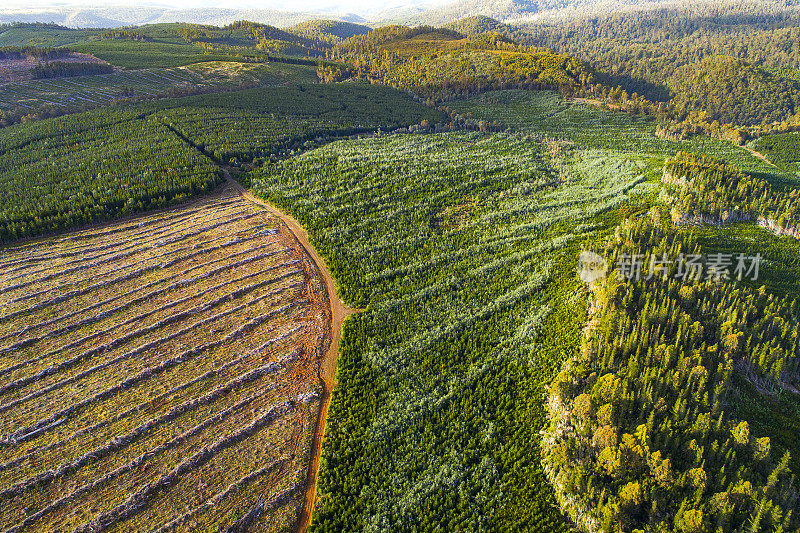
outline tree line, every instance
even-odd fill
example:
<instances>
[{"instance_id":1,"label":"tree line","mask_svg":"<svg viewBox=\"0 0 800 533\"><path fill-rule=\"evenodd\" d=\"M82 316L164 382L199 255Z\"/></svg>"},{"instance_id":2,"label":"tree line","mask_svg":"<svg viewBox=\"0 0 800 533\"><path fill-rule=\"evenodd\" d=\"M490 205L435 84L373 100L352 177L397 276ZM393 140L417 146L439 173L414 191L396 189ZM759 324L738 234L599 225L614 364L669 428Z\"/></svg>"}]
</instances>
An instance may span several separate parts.
<instances>
[{"instance_id":1,"label":"tree line","mask_svg":"<svg viewBox=\"0 0 800 533\"><path fill-rule=\"evenodd\" d=\"M106 63L92 62L63 62L57 61L35 66L31 71L31 74L34 79L42 79L62 77L69 77L90 75L107 74L114 72L114 67Z\"/></svg>"},{"instance_id":2,"label":"tree line","mask_svg":"<svg viewBox=\"0 0 800 533\"><path fill-rule=\"evenodd\" d=\"M46 61L68 57L73 52L66 48L39 47L31 46L9 46L7 47L0 47L0 59L4 60L15 59L24 59L30 57Z\"/></svg>"},{"instance_id":3,"label":"tree line","mask_svg":"<svg viewBox=\"0 0 800 533\"><path fill-rule=\"evenodd\" d=\"M773 448L769 438L752 435L748 423L731 418L726 407L731 401L733 373L742 373L763 391L800 384L798 332L799 301L731 280L703 274L688 281L676 277L678 266L661 264L654 277L625 276L618 271L592 285L593 303L583 347L551 384L548 405L550 421L542 446L547 471L562 507L583 531L629 531L639 529L693 533L713 531L790 531L800 526L796 511L799 500L788 465L790 456ZM676 231L655 209L649 217L625 220L603 251L611 266L636 257L646 266L667 257L704 252L690 233Z\"/></svg>"}]
</instances>

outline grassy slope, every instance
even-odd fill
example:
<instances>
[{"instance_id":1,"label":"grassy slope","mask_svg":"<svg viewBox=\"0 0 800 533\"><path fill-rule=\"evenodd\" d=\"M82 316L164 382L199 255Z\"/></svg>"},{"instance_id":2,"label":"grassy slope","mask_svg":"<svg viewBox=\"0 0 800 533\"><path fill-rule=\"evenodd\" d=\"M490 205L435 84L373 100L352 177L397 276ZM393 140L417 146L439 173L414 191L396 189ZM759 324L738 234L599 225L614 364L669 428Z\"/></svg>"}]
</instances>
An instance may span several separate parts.
<instances>
[{"instance_id":1,"label":"grassy slope","mask_svg":"<svg viewBox=\"0 0 800 533\"><path fill-rule=\"evenodd\" d=\"M213 79L219 78L229 80L236 83L251 80L263 85L270 86L296 83L313 84L318 82L316 68L308 65L299 65L283 63L261 63L257 64L232 61L209 61L190 64L185 68L197 72L208 78Z\"/></svg>"}]
</instances>

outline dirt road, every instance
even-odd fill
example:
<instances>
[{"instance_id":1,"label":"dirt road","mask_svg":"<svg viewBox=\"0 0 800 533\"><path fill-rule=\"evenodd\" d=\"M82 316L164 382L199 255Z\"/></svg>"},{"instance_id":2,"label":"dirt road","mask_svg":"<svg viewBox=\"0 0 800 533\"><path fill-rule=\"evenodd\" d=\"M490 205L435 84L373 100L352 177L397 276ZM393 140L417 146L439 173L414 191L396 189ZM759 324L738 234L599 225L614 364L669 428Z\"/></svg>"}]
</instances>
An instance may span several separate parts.
<instances>
[{"instance_id":1,"label":"dirt road","mask_svg":"<svg viewBox=\"0 0 800 533\"><path fill-rule=\"evenodd\" d=\"M304 499L297 531L303 533L308 529L316 497L316 487L322 441L324 436L326 419L332 391L335 385L336 363L344 318L358 311L348 308L339 298L333 278L323 258L319 256L308 240L307 232L294 218L267 202L253 195L232 178L227 168L223 168L225 179L245 198L262 206L283 221L312 260L324 280L331 309L330 342L323 360L320 364L319 375L322 388L320 411L312 445L311 458L306 484Z\"/></svg>"},{"instance_id":2,"label":"dirt road","mask_svg":"<svg viewBox=\"0 0 800 533\"><path fill-rule=\"evenodd\" d=\"M762 160L771 166L777 168L777 166L771 162L768 158L759 152L752 148L746 145L743 145L742 147L756 157Z\"/></svg>"}]
</instances>

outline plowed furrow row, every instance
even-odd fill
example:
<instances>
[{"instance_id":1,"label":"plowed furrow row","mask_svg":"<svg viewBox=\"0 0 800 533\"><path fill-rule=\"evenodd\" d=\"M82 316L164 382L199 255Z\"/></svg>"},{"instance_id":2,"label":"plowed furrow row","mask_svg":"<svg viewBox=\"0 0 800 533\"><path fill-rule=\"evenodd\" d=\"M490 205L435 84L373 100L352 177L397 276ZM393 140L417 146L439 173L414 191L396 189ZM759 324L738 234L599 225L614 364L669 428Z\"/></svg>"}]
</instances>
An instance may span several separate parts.
<instances>
[{"instance_id":1,"label":"plowed furrow row","mask_svg":"<svg viewBox=\"0 0 800 533\"><path fill-rule=\"evenodd\" d=\"M43 303L51 305L54 303L59 303L76 296L84 294L105 286L110 285L139 276L149 271L160 267L160 265L152 265L134 271L115 279L96 283L87 287L67 292ZM173 238L164 244L158 246L163 246L177 242L206 232L216 227L229 223L227 222L222 222L211 226L207 226L190 234L184 234L178 237ZM32 293L20 296L9 301L12 304L31 299L46 293L51 292L59 287L45 289ZM258 215L258 213L251 213L233 221L248 219ZM13 316L13 313L1 318L5 320ZM35 306L26 312L40 308ZM25 309L14 313L26 313Z\"/></svg>"},{"instance_id":2,"label":"plowed furrow row","mask_svg":"<svg viewBox=\"0 0 800 533\"><path fill-rule=\"evenodd\" d=\"M119 246L119 240L113 240L109 242L97 243L78 249L71 248L65 251L35 256L28 256L24 258L7 261L2 266L7 268L19 265L29 265L49 261L77 256L110 249ZM136 237L146 234L148 242L154 240L163 233L167 233L167 236L172 236L182 231L225 218L237 216L249 211L246 209L228 213L221 214L217 211L210 211L211 217L198 222L196 217L184 216L180 222L190 220L194 223L187 227L176 229L174 221L159 228L151 228L128 235L126 240L142 241ZM5 272L16 272L12 269Z\"/></svg>"},{"instance_id":3,"label":"plowed furrow row","mask_svg":"<svg viewBox=\"0 0 800 533\"><path fill-rule=\"evenodd\" d=\"M194 295L173 301L139 315L135 316L104 330L95 332L33 359L21 362L16 365L0 370L0 376L26 365L52 356L61 351L73 348L99 336L109 333L113 330L135 322L146 317L168 309L195 298L200 297L214 290L236 281L241 281L260 273L255 272L235 280L231 280L204 290ZM29 346L35 343L58 336L110 316L115 313L131 306L130 301L127 305L119 306L114 310L98 315L92 316L37 337L25 339L7 347L0 348L0 355ZM190 280L182 280L178 282L179 287L190 286L194 283L209 276L203 278L194 278ZM263 270L268 272L284 266L296 263L292 261ZM288 251L288 249L277 250L273 255ZM4 392L5 388L0 386L0 395ZM140 296L140 302L146 299Z\"/></svg>"},{"instance_id":4,"label":"plowed furrow row","mask_svg":"<svg viewBox=\"0 0 800 533\"><path fill-rule=\"evenodd\" d=\"M86 435L95 434L103 428L144 410L156 403L167 398L177 396L180 392L215 376L223 375L230 369L247 362L258 354L263 354L266 349L292 337L297 332L305 328L302 324L270 339L254 349L248 351L244 354L186 382L180 384L150 399L114 416L101 421L93 425L82 428L66 438L33 450L0 465L0 472L15 467L24 462L42 454L49 454L75 440Z\"/></svg>"},{"instance_id":5,"label":"plowed furrow row","mask_svg":"<svg viewBox=\"0 0 800 533\"><path fill-rule=\"evenodd\" d=\"M227 488L208 499L199 506L194 508L158 529L153 533L166 533L181 525L195 515L203 511L214 508L230 496L238 492L245 486L257 479L278 468L283 466L294 458L292 455L284 455L272 463L254 471L244 476L228 486Z\"/></svg>"},{"instance_id":6,"label":"plowed furrow row","mask_svg":"<svg viewBox=\"0 0 800 533\"><path fill-rule=\"evenodd\" d=\"M130 496L124 503L102 514L91 522L77 528L75 532L90 533L98 533L105 530L146 507L153 496L174 484L187 472L206 463L222 450L238 443L282 417L294 411L297 407L298 401L290 400L272 408L264 414L254 420L248 425L233 432L209 446L205 447L181 463L171 471L143 487L138 491Z\"/></svg>"},{"instance_id":7,"label":"plowed furrow row","mask_svg":"<svg viewBox=\"0 0 800 533\"><path fill-rule=\"evenodd\" d=\"M174 314L148 326L135 330L104 345L96 346L90 350L61 363L49 367L36 374L11 383L0 389L3 393L20 388L40 380L47 376L68 370L80 362L151 332L159 330L170 324L211 309L224 302L239 298L255 290L275 282L282 278L274 278L247 285L188 310ZM176 338L187 334L208 323L206 318L168 335L148 342L104 362L30 393L23 397L0 405L0 413L6 412L16 406L32 400L65 386L79 381L97 372L171 341ZM228 311L222 311L212 317L227 316ZM275 294L285 291L286 287L271 292Z\"/></svg>"},{"instance_id":8,"label":"plowed furrow row","mask_svg":"<svg viewBox=\"0 0 800 533\"><path fill-rule=\"evenodd\" d=\"M73 461L63 464L56 469L43 472L5 489L0 494L0 498L22 493L38 485L48 483L110 454L122 448L159 427L200 406L210 404L241 386L261 377L277 372L300 357L302 349L298 347L295 351L278 361L268 363L243 374L202 396L175 406L159 417L149 420L126 434L118 436L101 447L95 448Z\"/></svg>"},{"instance_id":9,"label":"plowed furrow row","mask_svg":"<svg viewBox=\"0 0 800 533\"><path fill-rule=\"evenodd\" d=\"M91 305L42 322L26 326L16 332L12 332L2 337L2 341L11 337L18 337L31 330L46 327L61 321L68 320L78 315L86 313L134 294L138 294L155 286L167 282L168 286L122 304L116 308L102 312L82 321L81 325L107 317L114 313L165 292L186 286L201 278L194 278L187 280L181 280L173 284L168 284L175 279L185 275L192 271L219 263L227 261L250 252L248 249L197 265L160 279L141 285L130 291L120 293L108 299L99 301ZM182 262L193 259L201 255L216 252L222 249L242 242L249 239L231 241L209 248L202 249L159 265L163 270ZM266 233L267 230L251 237L256 238L277 233L277 229L272 233ZM3 348L0 354L6 353L11 350ZM221 271L228 267L219 267L216 272ZM274 244L273 240L265 243L265 245Z\"/></svg>"},{"instance_id":10,"label":"plowed furrow row","mask_svg":"<svg viewBox=\"0 0 800 533\"><path fill-rule=\"evenodd\" d=\"M132 461L116 469L54 501L39 511L28 516L21 522L6 530L5 533L15 533L23 530L53 511L65 506L116 478L138 468L152 459L156 459L166 451L183 443L212 426L222 423L232 415L245 407L258 398L271 392L271 388L266 388L249 397L242 400L176 437L142 454Z\"/></svg>"},{"instance_id":11,"label":"plowed furrow row","mask_svg":"<svg viewBox=\"0 0 800 533\"><path fill-rule=\"evenodd\" d=\"M47 417L17 431L0 442L0 445L13 445L31 438L55 424L63 423L70 416L92 404L110 397L124 389L129 388L148 378L157 375L206 351L228 343L260 324L297 306L306 304L306 300L297 300L251 320L232 332L217 340L208 342L188 349L176 356L144 370L136 375L121 381L116 385L93 395L81 401L53 413ZM212 316L197 324L199 328L225 315L233 314L274 295L274 293L267 293L248 302L232 308L217 315Z\"/></svg>"}]
</instances>

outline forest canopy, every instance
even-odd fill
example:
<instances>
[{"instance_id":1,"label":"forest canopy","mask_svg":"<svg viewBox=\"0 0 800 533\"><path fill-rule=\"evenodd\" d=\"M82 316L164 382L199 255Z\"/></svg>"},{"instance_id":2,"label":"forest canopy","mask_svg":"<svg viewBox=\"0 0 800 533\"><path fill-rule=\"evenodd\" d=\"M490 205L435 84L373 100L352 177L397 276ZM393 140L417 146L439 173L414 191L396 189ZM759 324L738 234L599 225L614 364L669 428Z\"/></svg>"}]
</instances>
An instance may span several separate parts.
<instances>
[{"instance_id":1,"label":"forest canopy","mask_svg":"<svg viewBox=\"0 0 800 533\"><path fill-rule=\"evenodd\" d=\"M521 46L499 33L489 32L466 36L452 30L418 27L388 26L374 31L367 35L353 37L334 47L330 54L330 58L350 64L358 76L416 92L421 96L444 100L493 89L523 88L528 89L557 89L566 92L573 92L594 82L595 74L587 64L579 60L541 48Z\"/></svg>"},{"instance_id":2,"label":"forest canopy","mask_svg":"<svg viewBox=\"0 0 800 533\"><path fill-rule=\"evenodd\" d=\"M714 56L697 63L686 65L677 69L667 82L670 88L675 93L675 103L684 111L704 111L708 116L708 120L745 125L769 122L782 121L800 111L800 83L777 76L763 69L736 58L728 56Z\"/></svg>"}]
</instances>

